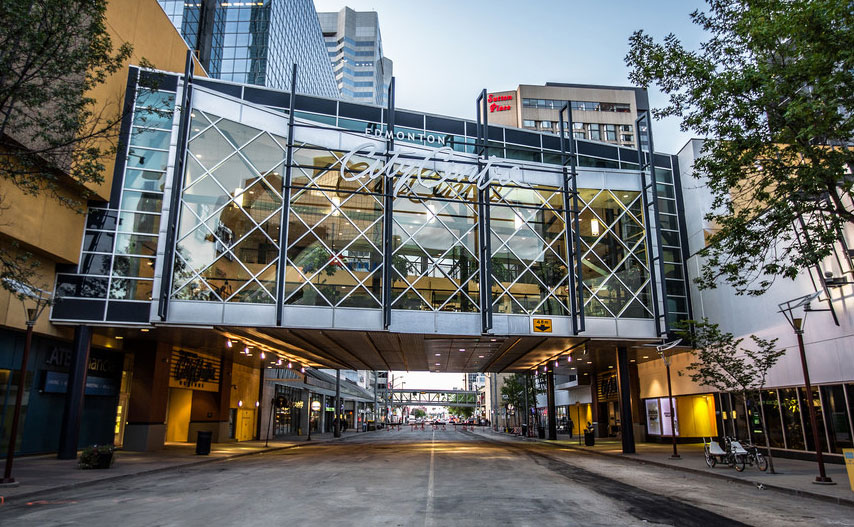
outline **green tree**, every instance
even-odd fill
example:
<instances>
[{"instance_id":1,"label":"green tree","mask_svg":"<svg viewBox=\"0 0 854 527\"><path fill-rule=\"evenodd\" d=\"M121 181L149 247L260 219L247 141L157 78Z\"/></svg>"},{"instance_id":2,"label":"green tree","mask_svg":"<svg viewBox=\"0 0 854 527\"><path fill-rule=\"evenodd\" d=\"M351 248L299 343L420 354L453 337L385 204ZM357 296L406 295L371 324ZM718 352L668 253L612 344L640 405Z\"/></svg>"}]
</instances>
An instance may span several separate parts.
<instances>
[{"instance_id":1,"label":"green tree","mask_svg":"<svg viewBox=\"0 0 854 527\"><path fill-rule=\"evenodd\" d=\"M29 195L48 194L63 205L80 209L89 195L85 185L101 183L104 179L105 162L115 154L122 115L121 101L95 101L93 91L121 68L131 55L131 46L125 42L114 48L105 21L108 0L38 0L28 1L0 0L0 177ZM3 283L30 283L38 266L36 258L13 241L3 241L0 245L0 277L7 279ZM149 65L143 58L141 65Z\"/></svg>"},{"instance_id":2,"label":"green tree","mask_svg":"<svg viewBox=\"0 0 854 527\"><path fill-rule=\"evenodd\" d=\"M468 406L457 406L452 404L448 406L448 412L453 415L464 418L470 418L474 413L474 407ZM476 403L476 396L473 397L468 395L460 394L454 394L449 397L449 403Z\"/></svg>"},{"instance_id":3,"label":"green tree","mask_svg":"<svg viewBox=\"0 0 854 527\"><path fill-rule=\"evenodd\" d=\"M526 383L526 374L520 373L516 373L511 376L505 378L500 390L503 404L512 404L518 415L525 415L525 390L527 389L528 395L527 399L529 407L536 404L536 392L532 383Z\"/></svg>"},{"instance_id":4,"label":"green tree","mask_svg":"<svg viewBox=\"0 0 854 527\"><path fill-rule=\"evenodd\" d=\"M419 408L415 408L410 414L416 418L422 418L426 417L427 414L425 410Z\"/></svg>"},{"instance_id":5,"label":"green tree","mask_svg":"<svg viewBox=\"0 0 854 527\"><path fill-rule=\"evenodd\" d=\"M705 386L709 386L721 392L741 392L746 406L748 391L761 391L765 386L768 372L785 353L784 349L777 349L777 339L766 340L751 334L752 346L742 347L743 338L736 339L732 333L722 331L718 325L704 318L700 321L683 321L675 332L694 348L694 360L686 369L691 380ZM771 451L769 436L765 419L761 421L771 472L775 473Z\"/></svg>"},{"instance_id":6,"label":"green tree","mask_svg":"<svg viewBox=\"0 0 854 527\"><path fill-rule=\"evenodd\" d=\"M793 278L831 254L844 226L854 220L854 210L851 206L854 124L854 11L849 0L708 0L708 11L691 13L692 22L702 28L708 37L697 50L686 49L673 33L658 42L642 31L635 32L629 40L630 49L626 57L630 80L641 86L657 85L670 98L667 105L654 111L655 117L680 117L682 129L708 139L694 168L697 176L705 179L713 195L713 211L706 216L716 229L702 253L705 259L698 285L711 289L722 279L741 293L761 295L777 277Z\"/></svg>"}]
</instances>

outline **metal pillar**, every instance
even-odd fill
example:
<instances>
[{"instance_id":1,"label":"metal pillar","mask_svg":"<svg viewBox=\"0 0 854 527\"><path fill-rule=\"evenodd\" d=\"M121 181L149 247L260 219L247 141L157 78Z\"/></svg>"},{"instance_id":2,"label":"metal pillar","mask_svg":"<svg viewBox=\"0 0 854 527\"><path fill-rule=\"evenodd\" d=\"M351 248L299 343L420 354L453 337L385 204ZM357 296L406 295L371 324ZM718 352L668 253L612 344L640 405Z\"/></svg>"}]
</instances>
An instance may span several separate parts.
<instances>
[{"instance_id":1,"label":"metal pillar","mask_svg":"<svg viewBox=\"0 0 854 527\"><path fill-rule=\"evenodd\" d=\"M819 476L816 477L814 482L821 484L833 484L832 479L827 476L823 459L822 450L822 446L819 439L819 430L817 426L817 420L806 356L803 338L803 330L801 329L796 331L805 385L807 402L809 410L809 415L817 461L819 469Z\"/></svg>"},{"instance_id":2,"label":"metal pillar","mask_svg":"<svg viewBox=\"0 0 854 527\"><path fill-rule=\"evenodd\" d=\"M180 113L176 160L172 174L170 208L168 213L164 256L158 306L158 315L160 319L166 321L168 314L168 307L171 291L171 287L178 220L183 189L187 146L190 130L193 88L192 83L194 72L193 51L187 50L182 97L180 104Z\"/></svg>"},{"instance_id":3,"label":"metal pillar","mask_svg":"<svg viewBox=\"0 0 854 527\"><path fill-rule=\"evenodd\" d=\"M530 429L530 417L528 391L528 380L530 373L525 373L522 378L523 382L524 400L524 412L525 418L524 425L526 434L526 438L529 433Z\"/></svg>"},{"instance_id":4,"label":"metal pillar","mask_svg":"<svg viewBox=\"0 0 854 527\"><path fill-rule=\"evenodd\" d=\"M292 66L292 73L291 92L289 96L288 131L287 138L285 172L282 183L281 194L283 198L283 204L280 216L279 250L280 256L277 272L276 295L276 325L281 326L283 321L284 287L286 268L284 257L287 253L290 200L290 190L292 179L292 158L294 143L294 122L297 75L297 66L295 62Z\"/></svg>"},{"instance_id":5,"label":"metal pillar","mask_svg":"<svg viewBox=\"0 0 854 527\"><path fill-rule=\"evenodd\" d=\"M556 415L555 400L555 390L554 373L552 369L550 369L546 372L547 384L547 390L548 434L547 439L552 440L556 440L557 438Z\"/></svg>"},{"instance_id":6,"label":"metal pillar","mask_svg":"<svg viewBox=\"0 0 854 527\"><path fill-rule=\"evenodd\" d=\"M77 455L80 425L84 406L84 395L89 359L91 339L91 327L82 325L75 328L67 390L57 458L60 459L76 459Z\"/></svg>"},{"instance_id":7,"label":"metal pillar","mask_svg":"<svg viewBox=\"0 0 854 527\"><path fill-rule=\"evenodd\" d=\"M336 438L341 436L341 412L340 389L340 369L336 369L336 384L335 407L335 418L333 422L334 426L333 433Z\"/></svg>"},{"instance_id":8,"label":"metal pillar","mask_svg":"<svg viewBox=\"0 0 854 527\"><path fill-rule=\"evenodd\" d=\"M620 395L620 407L622 448L624 453L635 453L635 444L633 428L631 404L629 368L626 346L617 347L617 355L618 379Z\"/></svg>"},{"instance_id":9,"label":"metal pillar","mask_svg":"<svg viewBox=\"0 0 854 527\"><path fill-rule=\"evenodd\" d=\"M22 404L23 394L26 388L27 366L30 352L34 325L35 321L27 320L27 329L22 357L13 416L8 443L8 447L5 464L4 476L0 483L9 485L16 484L12 474L14 455L16 448L19 422Z\"/></svg>"}]
</instances>

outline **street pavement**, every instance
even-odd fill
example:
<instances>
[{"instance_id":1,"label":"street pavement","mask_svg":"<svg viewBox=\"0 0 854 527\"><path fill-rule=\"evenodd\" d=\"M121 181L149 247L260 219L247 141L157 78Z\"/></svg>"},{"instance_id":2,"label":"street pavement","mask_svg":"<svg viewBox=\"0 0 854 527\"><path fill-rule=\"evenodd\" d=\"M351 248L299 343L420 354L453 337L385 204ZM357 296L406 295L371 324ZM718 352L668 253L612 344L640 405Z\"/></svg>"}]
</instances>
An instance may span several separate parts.
<instances>
[{"instance_id":1,"label":"street pavement","mask_svg":"<svg viewBox=\"0 0 854 527\"><path fill-rule=\"evenodd\" d=\"M182 467L43 494L29 500L10 500L0 507L0 526L112 525L131 526L305 525L476 526L503 525L619 526L630 525L715 526L740 525L854 525L854 507L764 490L716 478L541 444L461 431L408 430L360 434L343 441L310 444L266 453Z\"/></svg>"}]
</instances>

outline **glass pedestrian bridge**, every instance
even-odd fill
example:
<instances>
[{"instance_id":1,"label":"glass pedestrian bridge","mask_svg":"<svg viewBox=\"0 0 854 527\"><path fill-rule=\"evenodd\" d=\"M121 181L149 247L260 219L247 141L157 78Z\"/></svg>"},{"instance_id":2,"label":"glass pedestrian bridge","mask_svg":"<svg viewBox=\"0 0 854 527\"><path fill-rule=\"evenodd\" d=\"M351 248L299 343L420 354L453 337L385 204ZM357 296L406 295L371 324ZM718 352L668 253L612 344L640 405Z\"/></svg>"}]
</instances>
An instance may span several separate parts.
<instances>
[{"instance_id":1,"label":"glass pedestrian bridge","mask_svg":"<svg viewBox=\"0 0 854 527\"><path fill-rule=\"evenodd\" d=\"M663 334L672 320L688 316L674 157L602 144L411 111L298 95L252 86L131 68L126 106L134 108L123 124L123 149L117 158L111 200L90 205L79 263L57 272L52 322L112 326L194 326L255 333L258 338L285 339L315 329L331 339L338 332L359 332L364 338L348 334L337 341L342 366L352 347L378 347L391 334L403 345L410 334L421 338L469 336L650 339ZM637 123L642 144L652 144L646 113ZM325 341L309 347L330 349Z\"/></svg>"}]
</instances>

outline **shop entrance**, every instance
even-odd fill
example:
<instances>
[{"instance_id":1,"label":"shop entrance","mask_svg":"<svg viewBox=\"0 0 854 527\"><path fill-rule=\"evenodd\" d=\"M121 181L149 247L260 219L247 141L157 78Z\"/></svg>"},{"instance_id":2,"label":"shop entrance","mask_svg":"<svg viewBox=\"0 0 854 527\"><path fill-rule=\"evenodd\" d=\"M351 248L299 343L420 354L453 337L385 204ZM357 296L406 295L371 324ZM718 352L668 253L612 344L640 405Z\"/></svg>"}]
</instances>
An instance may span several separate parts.
<instances>
[{"instance_id":1,"label":"shop entrance","mask_svg":"<svg viewBox=\"0 0 854 527\"><path fill-rule=\"evenodd\" d=\"M192 404L192 396L193 392L191 389L177 388L170 388L167 416L166 442L186 442L188 441Z\"/></svg>"}]
</instances>

